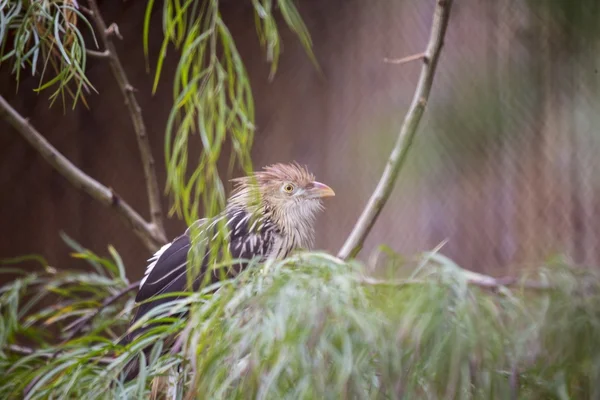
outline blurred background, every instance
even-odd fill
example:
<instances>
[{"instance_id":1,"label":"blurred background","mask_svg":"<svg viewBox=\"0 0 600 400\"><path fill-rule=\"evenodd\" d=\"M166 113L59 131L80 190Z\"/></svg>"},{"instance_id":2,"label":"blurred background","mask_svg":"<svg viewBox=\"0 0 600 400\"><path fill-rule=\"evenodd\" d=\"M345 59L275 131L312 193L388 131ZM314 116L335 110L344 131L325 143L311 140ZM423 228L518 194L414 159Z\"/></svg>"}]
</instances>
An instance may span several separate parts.
<instances>
[{"instance_id":1,"label":"blurred background","mask_svg":"<svg viewBox=\"0 0 600 400\"><path fill-rule=\"evenodd\" d=\"M561 254L580 264L600 265L600 82L600 3L596 0L464 0L455 2L431 97L405 169L360 256L364 261L382 243L408 256L448 241L442 251L465 268L496 275ZM258 42L250 1L221 1L223 15L244 58L254 92L257 128L252 160L257 169L271 162L299 161L337 192L317 221L317 248L337 253L377 183L413 94L420 69L420 62L398 65L383 62L384 58L399 58L423 51L429 37L434 0L300 0L297 5L313 39L314 50L323 72L316 71L295 35L280 24L284 47L277 75L272 82L268 79L270 67ZM141 278L150 254L117 216L74 188L54 170L4 121L0 121L0 258L36 253L44 256L56 268L75 265L68 247L59 236L61 230L98 254L107 255L107 245L113 244L126 262L130 279ZM100 93L87 98L91 110L79 105L74 111L57 103L49 109L48 93L33 93L39 79L23 77L18 89L7 65L0 66L0 91L55 147L87 173L112 188L147 218L148 212L142 168L131 121L106 60L89 59L88 77ZM142 43L144 1L107 0L100 2L106 22L116 22L124 39L117 42L119 54L142 108L159 170L159 181L164 188L164 131L172 100L172 76L177 63L177 54L170 50L157 94L150 94L154 75L146 71ZM162 40L160 29L155 29L150 41L150 59L154 65ZM185 230L183 221L173 218L166 222L169 239ZM160 24L160 12L154 12L153 23ZM198 154L200 145L189 153Z\"/></svg>"}]
</instances>

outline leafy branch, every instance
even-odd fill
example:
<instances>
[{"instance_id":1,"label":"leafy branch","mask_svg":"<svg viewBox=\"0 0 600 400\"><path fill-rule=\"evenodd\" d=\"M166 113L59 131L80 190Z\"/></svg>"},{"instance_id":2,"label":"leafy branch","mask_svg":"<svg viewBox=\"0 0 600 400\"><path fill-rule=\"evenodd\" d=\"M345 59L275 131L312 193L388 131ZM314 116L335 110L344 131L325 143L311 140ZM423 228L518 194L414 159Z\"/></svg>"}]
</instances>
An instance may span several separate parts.
<instances>
[{"instance_id":1,"label":"leafy branch","mask_svg":"<svg viewBox=\"0 0 600 400\"><path fill-rule=\"evenodd\" d=\"M202 209L204 216L211 217L222 209L225 202L225 189L217 167L225 143L229 142L232 148L228 172L237 164L247 173L252 170L250 153L255 131L254 99L246 69L229 30L221 16L218 0L168 0L163 3L163 41L155 70L154 91L158 84L169 44L173 45L181 54L175 74L173 93L174 104L168 118L165 139L165 154L167 173L167 192L172 195L173 203L171 212L183 217L188 225L198 218L198 210ZM279 33L273 11L277 7L289 27L297 34L309 56L315 63L311 48L310 36L292 0L252 0L259 39L267 54L267 60L271 62L271 77L275 73L280 53ZM155 1L150 0L147 7L144 29L144 48L147 55L150 26L150 17ZM190 160L188 151L197 135L201 149L198 160Z\"/></svg>"},{"instance_id":2,"label":"leafy branch","mask_svg":"<svg viewBox=\"0 0 600 400\"><path fill-rule=\"evenodd\" d=\"M26 2L2 0L0 10L0 40L2 61L13 59L13 71L19 79L21 69L29 62L33 76L38 72L40 56L44 56L44 66L41 76L38 92L56 83L60 86L50 97L53 102L59 94L66 91L72 95L75 105L78 99L85 100L81 95L83 89L88 90L92 87L85 75L86 56L109 59L114 73L125 97L134 125L143 164L150 206L151 222L147 222L116 193L84 173L55 149L43 136L4 99L0 97L0 113L52 166L75 186L120 214L149 250L154 251L166 242L160 203L160 194L157 181L154 162L140 109L111 40L109 31L101 17L95 2L91 3L96 12L91 14L101 34L101 39L107 50L101 53L86 49L82 34L77 26L78 22L88 26L93 36L94 30L75 1ZM48 63L54 68L56 76L46 83L41 84ZM77 81L77 90L74 94L69 87L71 80ZM11 47L9 41L10 33L15 37Z\"/></svg>"},{"instance_id":3,"label":"leafy branch","mask_svg":"<svg viewBox=\"0 0 600 400\"><path fill-rule=\"evenodd\" d=\"M436 0L436 4L429 41L425 52L414 57L408 57L399 61L401 63L422 58L423 64L418 82L411 105L405 117L396 141L379 182L349 236L338 253L338 257L344 259L356 256L362 247L391 193L398 175L406 160L428 100L442 47L452 4L452 0Z\"/></svg>"},{"instance_id":4,"label":"leafy branch","mask_svg":"<svg viewBox=\"0 0 600 400\"><path fill-rule=\"evenodd\" d=\"M227 140L231 142L233 150L230 168L238 161L247 173L252 169L250 155L254 131L254 109L251 89L245 69L232 37L220 14L218 0L172 0L164 2L163 13L164 40L156 68L154 90L159 80L168 45L172 43L181 52L174 85L174 104L167 125L165 141L167 176L166 189L175 197L172 211L182 215L189 225L197 218L201 203L207 216L217 213L223 207L225 191L217 169L222 147ZM20 0L0 0L0 62L12 59L18 81L22 69L29 63L33 75L39 72L40 59L44 56L43 78L47 65L53 66L55 75L49 82L40 85L39 91L58 82L60 88L51 97L53 101L60 92L71 93L75 104L80 99L85 103L82 93L92 88L85 75L86 57L108 60L131 115L143 166L150 211L150 222L145 221L115 194L128 221L152 252L166 241L155 165L140 107L117 54L113 41L119 34L117 25L106 26L96 1L88 1L89 8L81 6L75 0L51 0L47 2L27 2ZM274 17L275 3L269 0L253 0L259 38L266 50L268 60L272 63L271 76L275 73L280 50L278 29ZM311 59L317 64L312 53L310 36L295 7L292 0L278 0L276 4L288 26L297 34ZM97 182L80 182L78 177L87 176L81 171L71 172L66 176L77 188L85 188L104 204L109 204L106 189ZM105 50L99 51L87 49L78 25L86 25L94 35L93 22ZM191 145L190 138L198 133L203 149L189 177L188 149ZM155 1L149 0L144 25L144 48L147 54L151 11ZM64 172L67 164L54 162L60 172ZM78 89L73 94L68 83L74 80ZM14 115L14 109L5 107L4 116ZM52 147L42 150L47 155L57 153ZM36 140L38 150L47 142ZM11 34L15 41L10 43Z\"/></svg>"},{"instance_id":5,"label":"leafy branch","mask_svg":"<svg viewBox=\"0 0 600 400\"><path fill-rule=\"evenodd\" d=\"M32 76L39 73L40 81L37 92L56 86L56 90L50 95L51 105L61 96L64 104L66 94L73 99L73 108L80 99L87 106L83 92L89 92L95 89L85 74L87 62L86 45L82 34L77 25L87 26L93 34L91 26L79 9L75 0L26 1L22 0L0 0L0 64L12 60L12 71L18 84L23 69L29 66ZM44 82L48 69L54 70L54 75ZM75 82L75 91L70 85Z\"/></svg>"}]
</instances>

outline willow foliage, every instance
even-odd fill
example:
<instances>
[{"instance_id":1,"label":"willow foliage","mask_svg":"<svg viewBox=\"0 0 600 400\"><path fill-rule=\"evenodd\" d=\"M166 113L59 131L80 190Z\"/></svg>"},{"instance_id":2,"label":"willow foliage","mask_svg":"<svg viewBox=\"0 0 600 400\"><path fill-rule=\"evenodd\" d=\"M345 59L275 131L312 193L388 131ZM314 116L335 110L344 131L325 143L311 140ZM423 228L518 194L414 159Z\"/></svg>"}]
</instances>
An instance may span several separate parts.
<instances>
[{"instance_id":1,"label":"willow foliage","mask_svg":"<svg viewBox=\"0 0 600 400\"><path fill-rule=\"evenodd\" d=\"M237 165L247 172L252 169L250 155L255 129L254 101L246 70L229 29L222 19L219 0L165 0L162 4L161 24L164 38L155 66L153 90L156 91L170 44L177 50L177 65L173 87L173 103L165 131L165 152L167 175L166 191L172 195L172 212L185 219L188 224L197 219L199 209L207 216L215 215L224 205L225 190L217 169L217 161L221 158L222 149L227 141L231 146L230 169ZM0 0L0 63L9 63L18 83L24 70L41 79L36 92L54 87L55 91L50 96L52 103L61 95L64 103L66 95L71 96L74 108L80 99L85 104L85 94L96 90L86 76L87 50L99 49L90 20L76 0ZM296 33L311 60L317 64L311 49L311 38L292 0L252 0L258 38L265 51L265 56L271 64L271 77L276 71L281 49L276 15L280 15L290 29ZM141 41L147 56L151 31L161 29L152 22L152 12L156 8L155 0L148 0ZM198 160L190 160L188 148L200 145L200 154ZM86 32L91 39L84 40ZM192 140L197 135L200 141Z\"/></svg>"},{"instance_id":2,"label":"willow foliage","mask_svg":"<svg viewBox=\"0 0 600 400\"><path fill-rule=\"evenodd\" d=\"M225 191L216 166L224 145L229 139L232 149L230 167L237 163L246 173L252 170L250 154L255 129L253 96L246 70L233 38L220 13L218 0L168 0L163 3L162 13L164 38L156 67L154 86L156 91L169 43L174 45L181 53L176 71L173 92L174 104L167 123L165 141L165 153L167 172L167 189L174 199L172 211L183 217L189 225L198 218L198 211L203 205L203 216L213 216L221 210L225 201ZM297 33L302 43L313 60L310 36L292 0L253 0L258 37L266 51L266 58L272 63L271 76L275 73L280 53L280 40L274 12L276 7L290 28ZM202 149L199 160L193 162L191 175L188 150L196 133L199 137ZM144 47L147 54L151 14L155 0L149 0L144 27Z\"/></svg>"},{"instance_id":3,"label":"willow foliage","mask_svg":"<svg viewBox=\"0 0 600 400\"><path fill-rule=\"evenodd\" d=\"M92 36L92 46L98 46L90 23L77 7L76 2L72 0L29 1L25 0L0 0L0 64L9 62L12 66L12 72L19 83L22 72L27 70L34 76L39 75L39 85L35 90L39 92L54 87L54 91L50 96L51 104L61 96L64 106L67 95L72 98L74 108L79 100L86 101L82 96L84 91L88 93L95 89L85 74L87 60L86 53L86 44L83 37L84 31L88 29Z\"/></svg>"},{"instance_id":4,"label":"willow foliage","mask_svg":"<svg viewBox=\"0 0 600 400\"><path fill-rule=\"evenodd\" d=\"M594 270L576 268L557 263L531 271L527 279L548 285L534 290L519 286L492 289L470 284L470 275L439 253L422 254L417 265L405 264L403 279L374 281L365 277L363 266L357 262L347 263L321 252L299 253L286 260L252 267L235 278L179 298L171 306L155 309L139 324L162 322L125 347L116 344L131 316L133 293L102 309L80 334L69 337L82 318L96 312L102 300L129 285L115 249L110 258L101 258L81 248L74 256L87 260L91 269L85 272L43 270L26 274L0 289L1 330L0 335L0 395L17 399L27 388L30 398L148 398L154 377L166 376L180 366L179 398L203 398L208 392L213 399L252 398L273 399L294 398L478 398L597 398L600 375L600 278ZM124 384L121 369L145 346L153 346L149 357L140 357L140 373L136 379ZM178 332L186 339L176 352L164 351ZM190 312L188 321L173 315L184 310ZM32 304L45 304L39 311L30 312ZM24 350L24 340L37 342Z\"/></svg>"}]
</instances>

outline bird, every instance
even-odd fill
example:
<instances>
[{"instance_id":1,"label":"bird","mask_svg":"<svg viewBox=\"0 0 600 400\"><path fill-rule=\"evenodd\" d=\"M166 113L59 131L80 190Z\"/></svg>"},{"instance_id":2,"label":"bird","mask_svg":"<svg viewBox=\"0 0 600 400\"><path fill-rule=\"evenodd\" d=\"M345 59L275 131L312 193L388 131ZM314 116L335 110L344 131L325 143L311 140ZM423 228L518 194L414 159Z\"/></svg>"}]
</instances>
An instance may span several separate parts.
<instances>
[{"instance_id":1,"label":"bird","mask_svg":"<svg viewBox=\"0 0 600 400\"><path fill-rule=\"evenodd\" d=\"M322 202L324 198L335 196L333 189L327 185L318 181L306 166L294 162L270 164L245 176L232 179L233 189L223 210L214 217L198 219L182 234L163 246L150 257L135 298L138 307L130 323L130 327L155 307L173 301L174 297L153 298L167 293L184 292L190 290L188 274L189 260L188 254L194 244L202 242L194 239L193 235L204 235L203 243L216 238L217 232L222 232L228 250L237 265L227 270L226 277L232 277L247 267L250 262L265 262L269 260L283 260L296 250L311 249L314 245L316 215L325 208ZM199 271L192 283L191 290L197 290L206 275L212 254L209 247L201 260ZM127 344L145 329L139 328L124 337L120 344ZM126 381L134 378L138 371L133 362L127 367ZM218 281L223 275L214 270L209 278L212 283ZM219 231L218 226L225 227L224 231Z\"/></svg>"}]
</instances>

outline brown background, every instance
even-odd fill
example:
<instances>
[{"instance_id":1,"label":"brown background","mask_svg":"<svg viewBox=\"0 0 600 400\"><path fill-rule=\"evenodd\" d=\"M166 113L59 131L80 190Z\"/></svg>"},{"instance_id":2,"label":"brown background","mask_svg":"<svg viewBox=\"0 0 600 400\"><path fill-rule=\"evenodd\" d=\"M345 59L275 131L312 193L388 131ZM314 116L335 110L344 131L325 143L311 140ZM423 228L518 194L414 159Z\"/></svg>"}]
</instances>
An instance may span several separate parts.
<instances>
[{"instance_id":1,"label":"brown background","mask_svg":"<svg viewBox=\"0 0 600 400\"><path fill-rule=\"evenodd\" d=\"M503 273L508 268L538 261L563 251L577 263L600 264L599 189L600 110L599 37L600 6L594 1L570 1L467 0L455 2L430 102L408 163L361 256L365 260L377 244L386 244L406 254L429 249L448 238L443 252L465 267L490 273ZM253 152L256 167L272 162L296 160L309 165L319 179L331 185L337 194L318 221L318 248L336 252L344 241L376 183L410 101L420 71L418 62L400 66L383 63L383 57L397 58L422 51L427 43L434 0L301 0L299 9L313 37L315 52L324 72L324 79L318 75L295 36L280 25L283 35L283 54L275 81L268 82L269 66L258 43L249 1L226 1L222 11L247 65L254 91L258 129ZM58 234L61 230L96 252L107 256L107 244L113 244L125 260L131 280L141 277L149 253L118 217L69 185L8 125L0 120L0 258L38 252L57 268L76 265ZM62 152L89 175L112 187L146 217L148 213L142 170L131 122L106 60L92 59L86 72L101 94L89 96L90 111L81 106L64 114L59 103L49 110L46 92L33 94L37 79L25 77L17 92L7 64L0 66L0 92ZM101 1L107 23L116 22L125 40L117 42L119 54L142 107L158 166L161 186L165 180L163 150L165 122L171 105L172 76L178 55L170 51L157 95L151 95L152 74L146 73L141 41L145 1ZM160 29L153 30L150 60L156 60L161 40ZM185 229L183 222L173 218L166 223L169 238ZM159 27L159 12L154 12L154 27Z\"/></svg>"}]
</instances>

